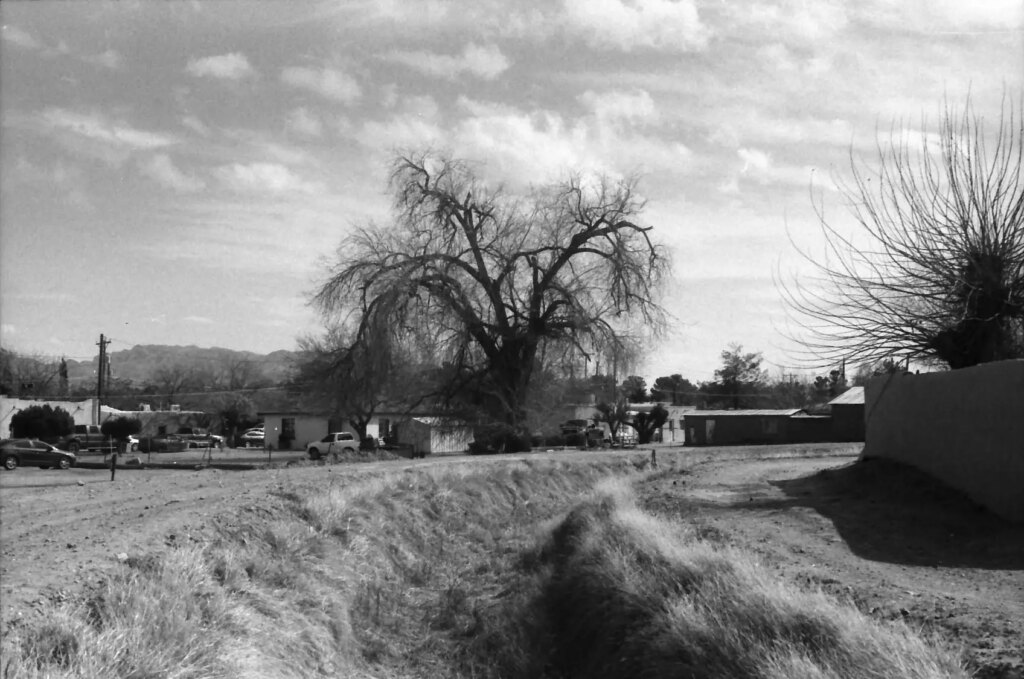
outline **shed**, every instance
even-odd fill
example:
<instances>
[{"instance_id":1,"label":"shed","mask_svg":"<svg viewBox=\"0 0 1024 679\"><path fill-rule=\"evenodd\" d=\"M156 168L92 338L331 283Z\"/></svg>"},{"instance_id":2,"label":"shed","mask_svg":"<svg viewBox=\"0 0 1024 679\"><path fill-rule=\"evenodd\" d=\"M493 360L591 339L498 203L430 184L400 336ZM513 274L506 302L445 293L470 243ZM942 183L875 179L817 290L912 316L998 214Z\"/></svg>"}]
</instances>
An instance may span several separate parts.
<instances>
[{"instance_id":1,"label":"shed","mask_svg":"<svg viewBox=\"0 0 1024 679\"><path fill-rule=\"evenodd\" d=\"M466 452L474 438L473 431L464 421L453 418L433 416L417 416L399 422L395 425L398 445L412 445L414 453L453 454Z\"/></svg>"},{"instance_id":2,"label":"shed","mask_svg":"<svg viewBox=\"0 0 1024 679\"><path fill-rule=\"evenodd\" d=\"M795 415L804 411L800 409L757 409L753 410L709 410L688 412L684 414L686 445L727 445L787 443L791 441L790 419Z\"/></svg>"},{"instance_id":3,"label":"shed","mask_svg":"<svg viewBox=\"0 0 1024 679\"><path fill-rule=\"evenodd\" d=\"M865 441L865 400L864 387L858 386L849 389L831 401L829 403L832 419L832 441Z\"/></svg>"}]
</instances>

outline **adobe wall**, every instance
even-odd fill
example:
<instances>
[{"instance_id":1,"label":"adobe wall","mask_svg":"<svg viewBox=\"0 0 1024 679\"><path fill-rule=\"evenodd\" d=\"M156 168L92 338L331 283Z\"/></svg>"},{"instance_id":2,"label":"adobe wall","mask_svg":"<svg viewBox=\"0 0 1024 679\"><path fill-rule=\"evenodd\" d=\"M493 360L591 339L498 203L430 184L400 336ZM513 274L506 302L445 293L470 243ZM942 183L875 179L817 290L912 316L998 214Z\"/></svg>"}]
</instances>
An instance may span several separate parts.
<instances>
[{"instance_id":1,"label":"adobe wall","mask_svg":"<svg viewBox=\"0 0 1024 679\"><path fill-rule=\"evenodd\" d=\"M10 428L11 420L16 413L26 408L36 405L49 405L55 408L60 407L71 415L76 425L85 424L95 424L95 399L86 399L82 401L65 401L22 399L0 396L0 438L7 438L10 434Z\"/></svg>"},{"instance_id":2,"label":"adobe wall","mask_svg":"<svg viewBox=\"0 0 1024 679\"><path fill-rule=\"evenodd\" d=\"M1003 517L1024 522L1024 360L996 362L949 372L884 376L871 381L865 389L866 442L862 457L887 458L911 465L937 478Z\"/></svg>"}]
</instances>

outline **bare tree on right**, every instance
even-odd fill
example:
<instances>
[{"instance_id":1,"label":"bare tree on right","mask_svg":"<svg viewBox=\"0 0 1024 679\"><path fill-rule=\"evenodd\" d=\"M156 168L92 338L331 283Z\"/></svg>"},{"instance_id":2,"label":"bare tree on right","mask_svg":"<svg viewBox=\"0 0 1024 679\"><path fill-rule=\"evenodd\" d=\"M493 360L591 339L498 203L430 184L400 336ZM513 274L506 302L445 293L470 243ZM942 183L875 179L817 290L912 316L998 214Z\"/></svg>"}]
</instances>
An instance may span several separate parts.
<instances>
[{"instance_id":1,"label":"bare tree on right","mask_svg":"<svg viewBox=\"0 0 1024 679\"><path fill-rule=\"evenodd\" d=\"M1024 355L1024 120L1022 103L1005 96L998 119L987 120L976 112L969 96L961 110L945 103L936 135L924 123L914 132L905 124L895 124L887 139L878 143L875 167L858 164L851 152L852 181L841 187L860 229L846 236L826 218L821 204L815 206L826 244L824 258L802 253L818 272L814 280L783 284L783 293L808 335L798 338L822 366L848 361L912 360L958 368Z\"/></svg>"}]
</instances>

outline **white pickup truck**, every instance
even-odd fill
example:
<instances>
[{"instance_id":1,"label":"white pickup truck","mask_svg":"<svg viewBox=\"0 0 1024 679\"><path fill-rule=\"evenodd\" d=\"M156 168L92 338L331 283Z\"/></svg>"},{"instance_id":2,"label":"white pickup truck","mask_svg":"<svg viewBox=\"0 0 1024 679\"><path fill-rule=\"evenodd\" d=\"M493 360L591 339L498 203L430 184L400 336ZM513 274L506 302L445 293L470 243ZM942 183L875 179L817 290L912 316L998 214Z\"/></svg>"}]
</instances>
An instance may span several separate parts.
<instances>
[{"instance_id":1,"label":"white pickup truck","mask_svg":"<svg viewBox=\"0 0 1024 679\"><path fill-rule=\"evenodd\" d=\"M335 432L329 434L320 440L310 443L305 447L308 455L311 460L318 460L322 457L328 457L339 454L354 454L359 447L359 443L354 434L350 432Z\"/></svg>"}]
</instances>

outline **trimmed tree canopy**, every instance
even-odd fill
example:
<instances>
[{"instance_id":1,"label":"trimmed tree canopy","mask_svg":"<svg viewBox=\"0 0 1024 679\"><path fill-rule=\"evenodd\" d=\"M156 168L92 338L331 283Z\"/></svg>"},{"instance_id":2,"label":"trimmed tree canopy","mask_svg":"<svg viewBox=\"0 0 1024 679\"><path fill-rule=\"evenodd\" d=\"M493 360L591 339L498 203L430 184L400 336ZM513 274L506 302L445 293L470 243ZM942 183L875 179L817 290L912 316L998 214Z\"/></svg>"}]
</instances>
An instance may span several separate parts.
<instances>
[{"instance_id":1,"label":"trimmed tree canopy","mask_svg":"<svg viewBox=\"0 0 1024 679\"><path fill-rule=\"evenodd\" d=\"M49 405L33 405L14 414L11 420L11 433L13 437L26 438L56 439L71 433L74 427L73 417L66 411L59 407L55 408Z\"/></svg>"},{"instance_id":2,"label":"trimmed tree canopy","mask_svg":"<svg viewBox=\"0 0 1024 679\"><path fill-rule=\"evenodd\" d=\"M138 433L141 429L141 421L136 418L124 416L119 416L103 422L100 429L103 434L119 441L125 441L132 435Z\"/></svg>"}]
</instances>

